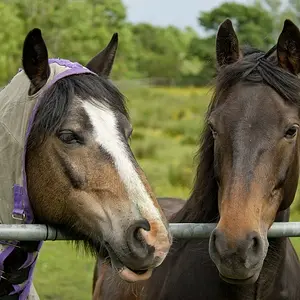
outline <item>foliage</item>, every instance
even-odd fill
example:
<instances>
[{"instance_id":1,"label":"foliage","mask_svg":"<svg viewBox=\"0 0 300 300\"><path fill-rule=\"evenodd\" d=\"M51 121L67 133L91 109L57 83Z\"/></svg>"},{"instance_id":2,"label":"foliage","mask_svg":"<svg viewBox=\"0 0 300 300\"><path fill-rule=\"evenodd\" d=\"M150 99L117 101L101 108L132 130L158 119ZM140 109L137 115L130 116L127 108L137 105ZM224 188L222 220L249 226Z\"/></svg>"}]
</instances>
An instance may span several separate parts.
<instances>
[{"instance_id":1,"label":"foliage","mask_svg":"<svg viewBox=\"0 0 300 300\"><path fill-rule=\"evenodd\" d=\"M190 55L198 57L202 61L204 62L202 69L199 74L199 83L205 84L209 82L215 73L215 37L219 26L226 18L230 18L233 23L239 39L240 45L248 44L262 50L266 50L273 45L274 40L270 34L273 29L273 19L270 13L260 5L245 5L233 2L226 2L208 12L201 12L198 20L200 24L208 34L208 36L204 38L195 37L191 42L189 51Z\"/></svg>"},{"instance_id":2,"label":"foliage","mask_svg":"<svg viewBox=\"0 0 300 300\"><path fill-rule=\"evenodd\" d=\"M273 44L278 35L285 17L290 17L297 22L300 17L299 12L300 0L289 0L289 7L281 6L281 0L256 0L248 5L231 2L226 2L210 11L201 12L198 21L205 34L201 37L191 28L180 29L174 26L161 27L145 23L135 24L128 22L126 8L121 0L53 0L49 1L33 0L0 0L2 30L0 34L0 67L2 71L0 75L0 85L5 84L16 72L21 65L22 44L27 32L35 27L41 28L49 49L49 57L61 57L70 59L84 64L107 44L114 32L118 32L120 41L112 79L132 79L151 78L156 85L200 85L210 83L215 73L215 37L219 24L227 18L231 18L238 33L240 41L265 50Z\"/></svg>"},{"instance_id":3,"label":"foliage","mask_svg":"<svg viewBox=\"0 0 300 300\"><path fill-rule=\"evenodd\" d=\"M2 16L0 22L2 30L0 34L1 47L0 45L0 66L3 71L0 75L0 84L5 84L16 72L21 65L22 44L27 32L35 27L41 28L44 37L48 46L50 57L63 57L85 64L108 43L113 33L118 31L120 41L113 75L113 79L128 78L126 79L148 77L163 78L168 82L181 78L181 72L186 72L187 60L185 56L190 40L197 34L190 28L181 30L173 26L164 28L147 24L130 24L127 20L126 9L121 0L78 0L74 1L64 0L43 1L39 0L8 0L0 2Z\"/></svg>"},{"instance_id":4,"label":"foliage","mask_svg":"<svg viewBox=\"0 0 300 300\"><path fill-rule=\"evenodd\" d=\"M288 19L292 20L295 24L299 24L300 18L300 0L256 0L257 4L262 7L265 7L272 16L274 21L274 27L272 32L273 34L273 38L277 39L279 33L282 29L284 20Z\"/></svg>"},{"instance_id":5,"label":"foliage","mask_svg":"<svg viewBox=\"0 0 300 300\"><path fill-rule=\"evenodd\" d=\"M132 27L133 33L139 53L143 53L138 58L138 71L146 77L150 77L159 78L159 77L166 78L170 80L178 79L180 76L182 71L185 58L185 54L191 39L197 35L192 29L188 28L182 31L172 25L164 28L155 26L148 24L137 24Z\"/></svg>"}]
</instances>

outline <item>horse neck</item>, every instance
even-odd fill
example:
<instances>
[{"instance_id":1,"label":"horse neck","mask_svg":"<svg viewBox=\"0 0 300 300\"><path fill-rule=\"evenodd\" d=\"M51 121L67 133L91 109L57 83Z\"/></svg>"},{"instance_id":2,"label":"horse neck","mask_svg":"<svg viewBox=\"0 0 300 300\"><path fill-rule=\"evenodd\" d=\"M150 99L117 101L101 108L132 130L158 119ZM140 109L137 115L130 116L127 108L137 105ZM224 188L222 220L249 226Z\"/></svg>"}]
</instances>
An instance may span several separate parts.
<instances>
[{"instance_id":1,"label":"horse neck","mask_svg":"<svg viewBox=\"0 0 300 300\"><path fill-rule=\"evenodd\" d=\"M264 291L260 292L265 293L267 289L272 289L278 280L278 276L280 277L282 273L283 267L286 261L287 253L287 247L289 241L287 237L281 237L275 238L268 239L269 245L268 251L265 260L260 281L260 286L264 286ZM288 207L288 209L278 212L274 222L289 222L290 210ZM274 273L278 275L274 276Z\"/></svg>"},{"instance_id":2,"label":"horse neck","mask_svg":"<svg viewBox=\"0 0 300 300\"><path fill-rule=\"evenodd\" d=\"M218 186L214 180L205 182L206 183L197 180L195 184L194 190L192 192L190 197L187 201L183 208L171 219L171 222L190 223L211 223L218 222L219 218L218 203Z\"/></svg>"},{"instance_id":3,"label":"horse neck","mask_svg":"<svg viewBox=\"0 0 300 300\"><path fill-rule=\"evenodd\" d=\"M275 222L288 222L290 217L290 208L289 208L285 210L283 210L277 213L275 220Z\"/></svg>"},{"instance_id":4,"label":"horse neck","mask_svg":"<svg viewBox=\"0 0 300 300\"><path fill-rule=\"evenodd\" d=\"M266 271L267 273L269 269L274 270L280 266L281 266L284 261L285 261L288 238L286 237L281 237L277 238L273 238L269 239L269 248L266 259L266 268L265 266ZM287 222L289 221L290 213L290 208L278 212L274 221L277 222Z\"/></svg>"}]
</instances>

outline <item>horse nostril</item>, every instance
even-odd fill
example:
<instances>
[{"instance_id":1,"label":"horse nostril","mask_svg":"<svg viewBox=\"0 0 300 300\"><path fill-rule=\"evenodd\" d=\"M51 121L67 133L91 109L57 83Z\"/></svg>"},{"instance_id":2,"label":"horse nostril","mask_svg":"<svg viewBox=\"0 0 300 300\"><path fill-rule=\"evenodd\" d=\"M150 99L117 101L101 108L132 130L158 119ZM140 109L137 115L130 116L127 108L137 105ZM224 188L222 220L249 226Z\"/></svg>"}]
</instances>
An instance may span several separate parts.
<instances>
[{"instance_id":1,"label":"horse nostril","mask_svg":"<svg viewBox=\"0 0 300 300\"><path fill-rule=\"evenodd\" d=\"M140 220L136 222L133 226L134 226L138 229L143 229L147 231L150 231L150 226L149 222L145 219L141 220Z\"/></svg>"},{"instance_id":2,"label":"horse nostril","mask_svg":"<svg viewBox=\"0 0 300 300\"><path fill-rule=\"evenodd\" d=\"M262 240L258 233L256 232L252 232L252 233L248 235L248 243L249 241L248 251L251 251L256 254L261 251L262 245Z\"/></svg>"},{"instance_id":3,"label":"horse nostril","mask_svg":"<svg viewBox=\"0 0 300 300\"><path fill-rule=\"evenodd\" d=\"M129 227L127 234L127 244L129 249L131 250L132 254L136 255L139 258L145 258L150 252L150 248L147 244L141 232L141 229L148 231L150 231L150 225L148 221L146 220L139 220Z\"/></svg>"},{"instance_id":4,"label":"horse nostril","mask_svg":"<svg viewBox=\"0 0 300 300\"><path fill-rule=\"evenodd\" d=\"M212 248L218 255L222 255L223 252L226 251L227 247L224 234L217 228L212 232L211 236L210 241Z\"/></svg>"},{"instance_id":5,"label":"horse nostril","mask_svg":"<svg viewBox=\"0 0 300 300\"><path fill-rule=\"evenodd\" d=\"M137 241L141 242L143 245L145 242L141 233L141 230L139 229L143 229L147 231L150 231L150 225L148 221L146 220L140 220L136 222L132 227L133 234L133 238Z\"/></svg>"}]
</instances>

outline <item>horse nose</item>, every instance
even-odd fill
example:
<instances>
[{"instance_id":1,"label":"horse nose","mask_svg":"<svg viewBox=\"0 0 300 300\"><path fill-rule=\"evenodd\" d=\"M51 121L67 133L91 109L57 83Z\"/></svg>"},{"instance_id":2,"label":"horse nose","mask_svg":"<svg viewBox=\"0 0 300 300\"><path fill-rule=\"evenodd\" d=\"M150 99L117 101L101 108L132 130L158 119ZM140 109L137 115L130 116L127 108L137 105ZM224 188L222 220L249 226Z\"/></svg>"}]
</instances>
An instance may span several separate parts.
<instances>
[{"instance_id":1,"label":"horse nose","mask_svg":"<svg viewBox=\"0 0 300 300\"><path fill-rule=\"evenodd\" d=\"M221 261L225 259L233 258L238 259L246 268L255 265L259 260L260 255L263 251L263 243L262 239L258 233L254 231L246 235L245 239L230 239L232 240L227 239L225 233L217 228L213 232L211 238L211 248L216 256L218 256Z\"/></svg>"},{"instance_id":2,"label":"horse nose","mask_svg":"<svg viewBox=\"0 0 300 300\"><path fill-rule=\"evenodd\" d=\"M241 241L240 246L242 253L245 257L249 257L250 256L255 257L262 252L263 248L263 244L262 239L259 234L255 231L250 233L249 233L244 241Z\"/></svg>"},{"instance_id":3,"label":"horse nose","mask_svg":"<svg viewBox=\"0 0 300 300\"><path fill-rule=\"evenodd\" d=\"M145 260L145 259L153 254L155 250L153 246L147 244L147 243L142 233L144 231L150 231L150 225L148 221L144 219L145 220L140 220L135 222L135 223L130 226L127 232L127 244L129 249L134 256L139 260Z\"/></svg>"}]
</instances>

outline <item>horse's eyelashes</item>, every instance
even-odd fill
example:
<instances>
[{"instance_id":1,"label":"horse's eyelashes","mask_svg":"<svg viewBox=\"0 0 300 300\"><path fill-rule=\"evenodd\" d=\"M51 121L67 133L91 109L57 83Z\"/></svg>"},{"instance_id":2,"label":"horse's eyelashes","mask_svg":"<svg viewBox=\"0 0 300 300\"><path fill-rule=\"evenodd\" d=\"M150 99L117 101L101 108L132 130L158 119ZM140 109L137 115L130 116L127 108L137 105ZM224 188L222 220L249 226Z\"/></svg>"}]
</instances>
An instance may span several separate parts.
<instances>
[{"instance_id":1,"label":"horse's eyelashes","mask_svg":"<svg viewBox=\"0 0 300 300\"><path fill-rule=\"evenodd\" d=\"M75 133L71 131L62 131L58 133L58 137L63 143L68 144L77 144L77 143L81 144L83 142L82 138L81 138Z\"/></svg>"}]
</instances>

